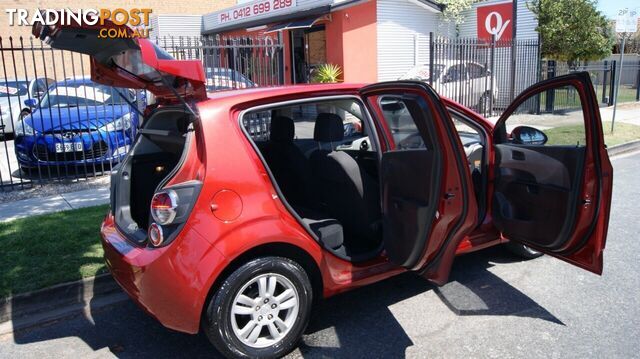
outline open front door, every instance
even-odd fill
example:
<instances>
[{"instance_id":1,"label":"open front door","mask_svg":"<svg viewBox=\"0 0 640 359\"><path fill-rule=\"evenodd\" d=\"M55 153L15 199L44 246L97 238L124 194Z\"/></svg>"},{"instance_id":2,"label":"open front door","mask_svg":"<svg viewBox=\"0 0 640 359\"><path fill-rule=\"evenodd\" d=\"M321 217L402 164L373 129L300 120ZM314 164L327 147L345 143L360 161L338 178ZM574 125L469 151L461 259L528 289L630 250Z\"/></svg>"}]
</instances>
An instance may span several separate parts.
<instances>
[{"instance_id":1,"label":"open front door","mask_svg":"<svg viewBox=\"0 0 640 359\"><path fill-rule=\"evenodd\" d=\"M506 238L522 243L595 273L601 274L603 264L602 253L605 246L612 186L612 169L603 139L602 125L596 97L588 73L584 72L560 77L538 83L523 92L506 111L496 124L494 133L495 149L495 173L492 211L496 226Z\"/></svg>"},{"instance_id":2,"label":"open front door","mask_svg":"<svg viewBox=\"0 0 640 359\"><path fill-rule=\"evenodd\" d=\"M439 284L446 282L457 246L465 234L474 226L478 214L463 148L452 122L438 96L427 84L407 81L376 84L362 89L361 93L375 119L383 152L381 160L380 175L383 221L384 244L389 259L399 265L412 270L421 271L425 277Z\"/></svg>"}]
</instances>

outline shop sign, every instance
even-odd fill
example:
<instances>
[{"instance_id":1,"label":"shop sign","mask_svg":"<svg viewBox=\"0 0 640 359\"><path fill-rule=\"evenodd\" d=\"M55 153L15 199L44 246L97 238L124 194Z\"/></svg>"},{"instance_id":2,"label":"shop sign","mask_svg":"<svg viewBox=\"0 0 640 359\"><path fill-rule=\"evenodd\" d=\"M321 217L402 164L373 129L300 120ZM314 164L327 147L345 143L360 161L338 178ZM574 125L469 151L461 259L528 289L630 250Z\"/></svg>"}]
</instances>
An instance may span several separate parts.
<instances>
[{"instance_id":1,"label":"shop sign","mask_svg":"<svg viewBox=\"0 0 640 359\"><path fill-rule=\"evenodd\" d=\"M503 40L508 40L512 39L513 31L513 3L508 2L477 7L477 33L479 38L489 41L495 36L496 41Z\"/></svg>"},{"instance_id":2,"label":"shop sign","mask_svg":"<svg viewBox=\"0 0 640 359\"><path fill-rule=\"evenodd\" d=\"M291 12L297 5L296 0L259 0L253 2L240 4L234 7L224 10L218 14L218 21L220 25L235 23L235 22L252 20L252 19L285 12Z\"/></svg>"}]
</instances>

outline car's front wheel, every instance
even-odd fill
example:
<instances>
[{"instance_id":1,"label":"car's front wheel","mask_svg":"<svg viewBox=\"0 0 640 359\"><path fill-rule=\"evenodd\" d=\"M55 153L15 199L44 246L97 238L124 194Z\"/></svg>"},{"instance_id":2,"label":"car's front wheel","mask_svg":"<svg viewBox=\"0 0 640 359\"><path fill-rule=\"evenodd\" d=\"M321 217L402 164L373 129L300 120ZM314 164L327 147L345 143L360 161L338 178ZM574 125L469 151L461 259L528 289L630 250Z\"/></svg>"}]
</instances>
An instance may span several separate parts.
<instances>
[{"instance_id":1,"label":"car's front wheel","mask_svg":"<svg viewBox=\"0 0 640 359\"><path fill-rule=\"evenodd\" d=\"M313 293L309 278L303 268L293 261L280 257L265 257L253 260L243 265L226 278L220 287L209 301L203 326L210 341L225 357L252 358L273 358L285 355L294 348L301 337L309 321Z\"/></svg>"}]
</instances>

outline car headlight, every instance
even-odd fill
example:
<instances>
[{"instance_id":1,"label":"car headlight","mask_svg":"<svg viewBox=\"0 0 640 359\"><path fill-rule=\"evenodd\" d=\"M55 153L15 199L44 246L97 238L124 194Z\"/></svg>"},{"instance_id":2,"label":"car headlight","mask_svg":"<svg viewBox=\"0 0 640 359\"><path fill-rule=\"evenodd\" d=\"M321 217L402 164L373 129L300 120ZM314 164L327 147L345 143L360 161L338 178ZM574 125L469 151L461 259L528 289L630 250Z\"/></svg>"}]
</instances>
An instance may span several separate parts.
<instances>
[{"instance_id":1,"label":"car headlight","mask_svg":"<svg viewBox=\"0 0 640 359\"><path fill-rule=\"evenodd\" d=\"M24 120L20 120L15 124L14 129L15 136L32 136L36 134L36 131Z\"/></svg>"},{"instance_id":2,"label":"car headlight","mask_svg":"<svg viewBox=\"0 0 640 359\"><path fill-rule=\"evenodd\" d=\"M109 123L99 128L99 131L112 132L125 130L129 130L131 127L131 113L128 113Z\"/></svg>"}]
</instances>

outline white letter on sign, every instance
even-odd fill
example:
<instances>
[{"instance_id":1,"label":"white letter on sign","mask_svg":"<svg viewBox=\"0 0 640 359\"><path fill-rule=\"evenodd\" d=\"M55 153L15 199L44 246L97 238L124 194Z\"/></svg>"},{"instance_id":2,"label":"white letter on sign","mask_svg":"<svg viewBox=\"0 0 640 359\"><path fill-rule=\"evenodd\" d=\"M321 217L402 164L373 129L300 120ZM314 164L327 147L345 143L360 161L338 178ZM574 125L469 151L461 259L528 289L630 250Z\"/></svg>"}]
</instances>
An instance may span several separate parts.
<instances>
[{"instance_id":1,"label":"white letter on sign","mask_svg":"<svg viewBox=\"0 0 640 359\"><path fill-rule=\"evenodd\" d=\"M485 27L488 33L496 36L496 41L500 39L507 27L510 22L510 19L503 23L502 17L499 13L494 11L489 14L488 15L485 20ZM495 18L496 26L494 27L491 26L493 16Z\"/></svg>"}]
</instances>

